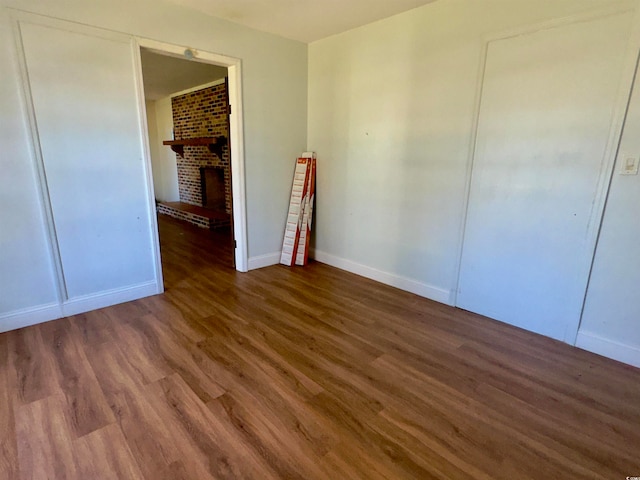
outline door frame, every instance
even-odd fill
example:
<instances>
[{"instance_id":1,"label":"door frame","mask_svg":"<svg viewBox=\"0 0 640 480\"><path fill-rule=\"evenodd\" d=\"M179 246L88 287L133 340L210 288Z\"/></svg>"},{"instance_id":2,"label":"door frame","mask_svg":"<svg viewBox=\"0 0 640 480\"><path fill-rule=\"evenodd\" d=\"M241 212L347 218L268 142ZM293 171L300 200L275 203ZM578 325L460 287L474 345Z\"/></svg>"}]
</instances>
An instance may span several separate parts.
<instances>
[{"instance_id":1,"label":"door frame","mask_svg":"<svg viewBox=\"0 0 640 480\"><path fill-rule=\"evenodd\" d=\"M451 304L457 306L463 254L474 162L477 144L477 139L488 47L491 42L538 31L597 19L628 12L634 12L621 75L610 123L608 138L600 169L598 183L587 234L587 246L583 260L583 264L584 294L579 318L569 326L565 337L568 344L575 345L580 325L606 204L624 124L638 65L640 46L640 6L634 8L630 5L617 5L521 27L487 34L483 38L478 67L472 129L465 175L465 187L457 256L454 288L451 293Z\"/></svg>"},{"instance_id":2,"label":"door frame","mask_svg":"<svg viewBox=\"0 0 640 480\"><path fill-rule=\"evenodd\" d=\"M149 202L152 206L155 201L152 173L148 131L146 123L146 108L144 100L142 67L139 49L144 48L157 54L185 59L185 52L190 51L193 56L191 60L226 67L228 71L228 104L231 108L229 138L232 191L232 218L235 246L234 257L236 270L242 272L248 272L247 221L246 204L245 163L244 154L242 85L242 70L241 59L220 54L199 50L191 47L172 44L143 38L135 37L133 42L135 50L134 54L137 86L139 92L138 99L138 106L143 124L143 132L145 161L147 168ZM157 219L155 213L153 217L156 234L158 278L162 278L161 263L159 247Z\"/></svg>"}]
</instances>

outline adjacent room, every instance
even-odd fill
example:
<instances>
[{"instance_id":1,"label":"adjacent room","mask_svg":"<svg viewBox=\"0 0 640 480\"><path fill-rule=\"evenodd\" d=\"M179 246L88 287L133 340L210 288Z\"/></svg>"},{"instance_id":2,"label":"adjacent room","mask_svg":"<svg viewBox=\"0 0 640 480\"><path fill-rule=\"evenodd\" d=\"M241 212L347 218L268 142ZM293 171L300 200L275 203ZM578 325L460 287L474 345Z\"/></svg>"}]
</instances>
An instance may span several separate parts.
<instances>
[{"instance_id":1,"label":"adjacent room","mask_svg":"<svg viewBox=\"0 0 640 480\"><path fill-rule=\"evenodd\" d=\"M640 0L297 0L93 0L0 0L0 138L0 406L0 478L13 479L589 479L640 478L640 256L636 251L640 220L633 208L640 203L640 77ZM281 263L294 195L297 159L313 151L317 160L309 264L288 266Z\"/></svg>"},{"instance_id":2,"label":"adjacent room","mask_svg":"<svg viewBox=\"0 0 640 480\"><path fill-rule=\"evenodd\" d=\"M229 267L234 267L232 223L232 210L231 171L229 145L229 108L227 68L193 60L190 49L185 52L191 59L164 55L142 48L140 52L150 157L155 200L159 224L173 225L186 233L193 232L193 227L211 230L207 234L201 233L211 249L216 249L219 262Z\"/></svg>"}]
</instances>

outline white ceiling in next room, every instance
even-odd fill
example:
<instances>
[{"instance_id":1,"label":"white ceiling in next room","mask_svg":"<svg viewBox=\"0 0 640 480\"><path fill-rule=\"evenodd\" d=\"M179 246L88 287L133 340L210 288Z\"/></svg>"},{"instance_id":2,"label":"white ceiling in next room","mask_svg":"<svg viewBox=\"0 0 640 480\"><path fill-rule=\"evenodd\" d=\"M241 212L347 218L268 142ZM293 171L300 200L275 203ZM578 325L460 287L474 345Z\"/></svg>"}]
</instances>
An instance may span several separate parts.
<instances>
[{"instance_id":1,"label":"white ceiling in next room","mask_svg":"<svg viewBox=\"0 0 640 480\"><path fill-rule=\"evenodd\" d=\"M154 53L143 48L141 52L141 58L145 96L146 100L155 100L166 97L172 94L217 80L226 77L228 68Z\"/></svg>"}]
</instances>

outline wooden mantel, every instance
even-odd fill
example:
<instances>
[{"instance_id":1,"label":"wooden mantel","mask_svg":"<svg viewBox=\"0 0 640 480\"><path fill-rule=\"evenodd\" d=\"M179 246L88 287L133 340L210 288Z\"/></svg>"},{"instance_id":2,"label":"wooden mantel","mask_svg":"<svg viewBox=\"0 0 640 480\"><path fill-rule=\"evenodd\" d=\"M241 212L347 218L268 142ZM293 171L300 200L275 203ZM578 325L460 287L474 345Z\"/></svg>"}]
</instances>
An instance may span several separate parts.
<instances>
[{"instance_id":1,"label":"wooden mantel","mask_svg":"<svg viewBox=\"0 0 640 480\"><path fill-rule=\"evenodd\" d=\"M222 135L217 137L200 137L183 139L167 140L163 141L163 145L167 145L171 147L172 150L182 157L184 157L184 146L208 146L209 150L220 158L222 159L223 148L227 145L227 138Z\"/></svg>"}]
</instances>

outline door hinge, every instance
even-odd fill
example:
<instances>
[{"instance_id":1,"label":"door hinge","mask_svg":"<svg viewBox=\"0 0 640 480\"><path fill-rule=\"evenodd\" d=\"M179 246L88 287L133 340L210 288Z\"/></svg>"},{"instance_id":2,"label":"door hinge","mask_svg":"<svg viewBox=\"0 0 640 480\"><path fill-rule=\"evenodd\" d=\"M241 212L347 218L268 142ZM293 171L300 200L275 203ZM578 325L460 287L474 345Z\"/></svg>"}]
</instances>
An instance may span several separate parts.
<instances>
[{"instance_id":1,"label":"door hinge","mask_svg":"<svg viewBox=\"0 0 640 480\"><path fill-rule=\"evenodd\" d=\"M234 245L234 249L238 248L237 247L237 243L235 239L233 243Z\"/></svg>"}]
</instances>

